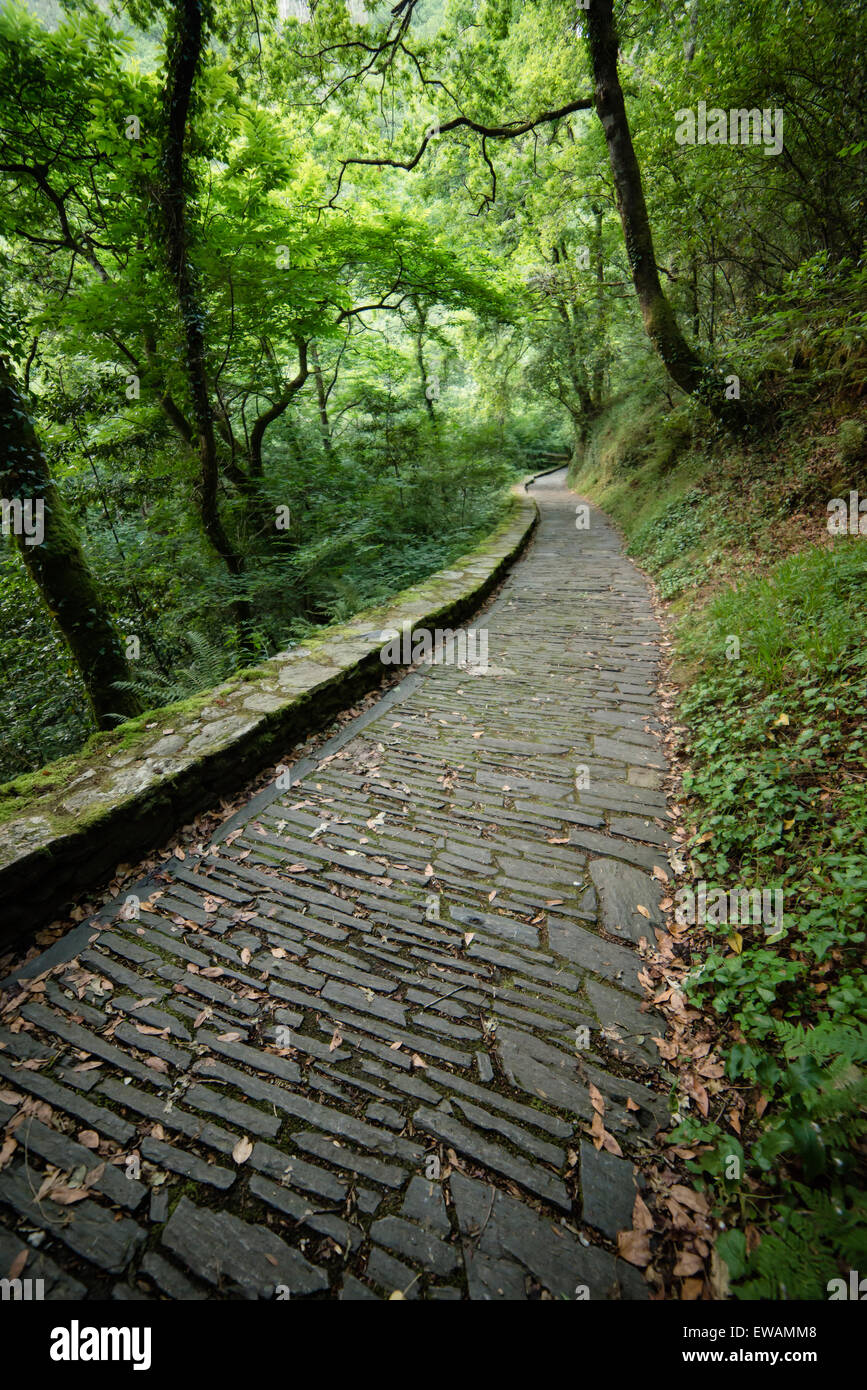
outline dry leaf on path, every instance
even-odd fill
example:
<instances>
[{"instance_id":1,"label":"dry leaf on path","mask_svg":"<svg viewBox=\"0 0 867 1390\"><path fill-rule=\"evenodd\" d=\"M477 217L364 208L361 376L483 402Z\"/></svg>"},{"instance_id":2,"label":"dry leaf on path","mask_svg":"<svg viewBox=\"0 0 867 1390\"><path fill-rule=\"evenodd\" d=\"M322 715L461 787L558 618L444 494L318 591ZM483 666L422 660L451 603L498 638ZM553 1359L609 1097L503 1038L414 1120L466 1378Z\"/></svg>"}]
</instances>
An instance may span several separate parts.
<instances>
[{"instance_id":1,"label":"dry leaf on path","mask_svg":"<svg viewBox=\"0 0 867 1390\"><path fill-rule=\"evenodd\" d=\"M67 1186L62 1186L53 1189L47 1194L50 1200L61 1205L72 1205L84 1199L89 1195L87 1189L82 1187L78 1188L71 1188Z\"/></svg>"},{"instance_id":2,"label":"dry leaf on path","mask_svg":"<svg viewBox=\"0 0 867 1390\"><path fill-rule=\"evenodd\" d=\"M618 1254L628 1262L640 1268L644 1268L650 1263L651 1253L649 1239L646 1233L639 1231L632 1230L618 1233L617 1246Z\"/></svg>"},{"instance_id":3,"label":"dry leaf on path","mask_svg":"<svg viewBox=\"0 0 867 1390\"><path fill-rule=\"evenodd\" d=\"M695 1191L681 1184L676 1184L670 1188L670 1195L686 1207L702 1215L707 1215L709 1211L709 1204L704 1194Z\"/></svg>"},{"instance_id":4,"label":"dry leaf on path","mask_svg":"<svg viewBox=\"0 0 867 1390\"><path fill-rule=\"evenodd\" d=\"M633 1221L633 1228L637 1231L649 1231L653 1229L653 1219L649 1209L640 1194L636 1194L632 1215Z\"/></svg>"},{"instance_id":5,"label":"dry leaf on path","mask_svg":"<svg viewBox=\"0 0 867 1390\"><path fill-rule=\"evenodd\" d=\"M694 1251L682 1251L674 1268L673 1272L675 1276L681 1277L694 1275L703 1269L703 1258Z\"/></svg>"}]
</instances>

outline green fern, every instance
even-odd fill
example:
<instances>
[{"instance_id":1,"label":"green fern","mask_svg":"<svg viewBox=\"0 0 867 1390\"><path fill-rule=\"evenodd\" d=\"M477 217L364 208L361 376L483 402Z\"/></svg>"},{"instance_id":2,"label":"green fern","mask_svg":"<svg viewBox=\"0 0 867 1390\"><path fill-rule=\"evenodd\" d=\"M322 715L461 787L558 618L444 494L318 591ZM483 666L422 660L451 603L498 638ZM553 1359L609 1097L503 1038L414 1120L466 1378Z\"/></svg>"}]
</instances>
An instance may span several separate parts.
<instances>
[{"instance_id":1,"label":"green fern","mask_svg":"<svg viewBox=\"0 0 867 1390\"><path fill-rule=\"evenodd\" d=\"M867 1027L840 1023L833 1019L823 1018L813 1027L808 1029L784 1020L775 1021L774 1031L782 1044L784 1055L791 1060L801 1056L812 1056L818 1062L838 1055L853 1063L867 1062Z\"/></svg>"},{"instance_id":2,"label":"green fern","mask_svg":"<svg viewBox=\"0 0 867 1390\"><path fill-rule=\"evenodd\" d=\"M852 1270L867 1269L867 1197L852 1187L823 1194L800 1184L793 1185L791 1206L782 1210L751 1256L745 1256L746 1243L742 1231L731 1231L720 1237L716 1247L737 1282L732 1291L738 1299L811 1300L826 1299L828 1282Z\"/></svg>"},{"instance_id":3,"label":"green fern","mask_svg":"<svg viewBox=\"0 0 867 1390\"><path fill-rule=\"evenodd\" d=\"M171 704L218 684L230 674L233 664L231 656L199 632L190 629L185 635L189 651L186 667L168 676L149 667L143 666L136 680L116 683L119 690L131 690L140 695L150 710Z\"/></svg>"}]
</instances>

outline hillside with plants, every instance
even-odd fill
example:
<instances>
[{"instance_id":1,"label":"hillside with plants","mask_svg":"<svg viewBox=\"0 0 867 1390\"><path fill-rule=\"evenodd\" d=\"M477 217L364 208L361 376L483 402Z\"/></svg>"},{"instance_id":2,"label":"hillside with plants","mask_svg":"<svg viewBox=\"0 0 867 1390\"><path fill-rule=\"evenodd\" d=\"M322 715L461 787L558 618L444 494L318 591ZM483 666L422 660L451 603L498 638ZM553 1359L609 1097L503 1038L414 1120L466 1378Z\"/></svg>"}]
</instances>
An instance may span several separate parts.
<instances>
[{"instance_id":1,"label":"hillside with plants","mask_svg":"<svg viewBox=\"0 0 867 1390\"><path fill-rule=\"evenodd\" d=\"M669 636L666 700L676 846L652 989L676 1036L664 1045L672 1116L662 1158L704 1193L718 1239L691 1263L664 1267L671 1297L825 1298L829 1279L867 1266L865 1195L867 844L867 124L867 12L861 0L535 0L402 0L398 4L224 0L4 0L0 9L0 575L0 780L10 782L82 747L94 733L208 688L449 566L503 519L515 481L568 457L570 486L614 518L636 563L652 580ZM783 894L775 928L677 921L677 891L696 882ZM44 546L11 525L13 499L45 497Z\"/></svg>"}]
</instances>

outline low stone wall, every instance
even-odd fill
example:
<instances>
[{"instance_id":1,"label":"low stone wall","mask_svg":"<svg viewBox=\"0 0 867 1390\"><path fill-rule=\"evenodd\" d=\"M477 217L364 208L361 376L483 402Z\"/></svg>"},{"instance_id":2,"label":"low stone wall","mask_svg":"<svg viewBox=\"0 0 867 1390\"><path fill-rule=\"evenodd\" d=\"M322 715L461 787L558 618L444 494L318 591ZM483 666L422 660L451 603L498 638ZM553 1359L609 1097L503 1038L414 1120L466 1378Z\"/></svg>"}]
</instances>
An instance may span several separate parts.
<instances>
[{"instance_id":1,"label":"low stone wall","mask_svg":"<svg viewBox=\"0 0 867 1390\"><path fill-rule=\"evenodd\" d=\"M388 603L370 610L195 697L155 711L92 738L81 752L0 787L0 941L10 941L56 916L75 897L101 883L121 861L143 853L197 813L240 788L256 772L278 760L292 744L327 725L334 715L371 690L382 678L382 632L408 625L429 629L454 627L472 615L522 550L536 524L537 508L519 485L505 521L478 549Z\"/></svg>"}]
</instances>

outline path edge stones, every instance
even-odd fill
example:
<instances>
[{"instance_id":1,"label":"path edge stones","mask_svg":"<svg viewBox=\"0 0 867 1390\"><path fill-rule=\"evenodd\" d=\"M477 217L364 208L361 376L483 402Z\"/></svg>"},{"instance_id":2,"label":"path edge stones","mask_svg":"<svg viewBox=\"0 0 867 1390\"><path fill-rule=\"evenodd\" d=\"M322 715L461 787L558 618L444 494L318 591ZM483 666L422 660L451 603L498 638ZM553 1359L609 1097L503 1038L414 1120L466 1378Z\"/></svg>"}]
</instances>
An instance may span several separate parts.
<instances>
[{"instance_id":1,"label":"path edge stones","mask_svg":"<svg viewBox=\"0 0 867 1390\"><path fill-rule=\"evenodd\" d=\"M0 787L0 943L9 944L58 915L74 897L97 887L121 860L133 859L224 796L230 796L293 744L325 728L335 715L371 691L383 677L380 632L406 624L432 629L458 625L474 613L527 546L538 520L538 508L526 490L532 479L514 485L509 512L497 528L472 552L381 606L358 613L353 619L185 701L153 711L92 738L82 751Z\"/></svg>"}]
</instances>

